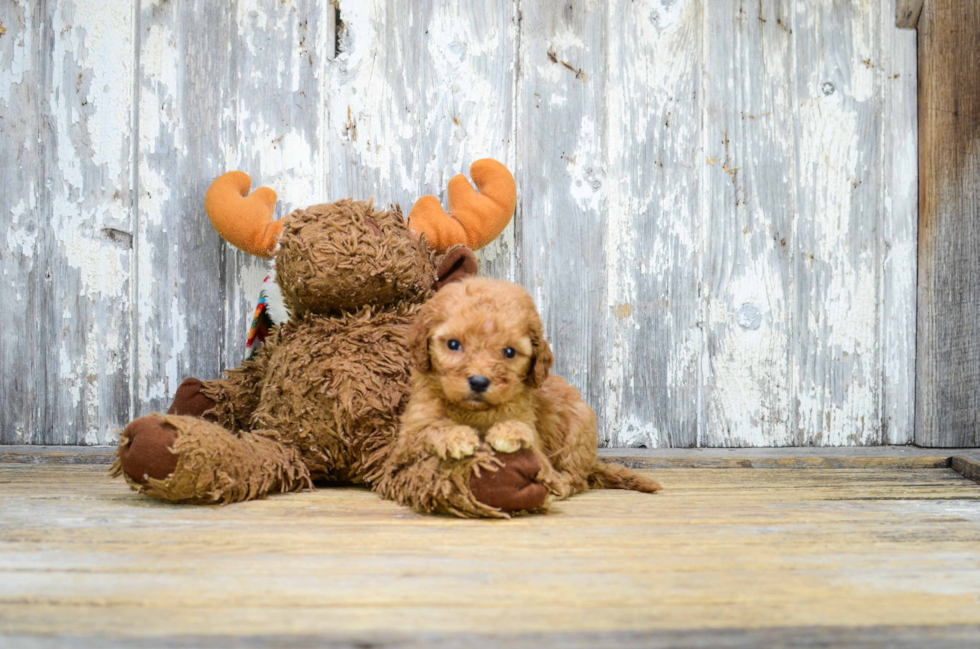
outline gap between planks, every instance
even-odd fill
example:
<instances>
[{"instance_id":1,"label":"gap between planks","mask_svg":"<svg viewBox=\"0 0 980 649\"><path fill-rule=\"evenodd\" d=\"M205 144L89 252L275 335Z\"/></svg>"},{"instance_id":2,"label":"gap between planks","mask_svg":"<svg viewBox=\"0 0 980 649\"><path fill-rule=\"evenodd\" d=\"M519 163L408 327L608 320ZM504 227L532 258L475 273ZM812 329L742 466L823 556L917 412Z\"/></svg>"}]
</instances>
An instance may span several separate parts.
<instances>
[{"instance_id":1,"label":"gap between planks","mask_svg":"<svg viewBox=\"0 0 980 649\"><path fill-rule=\"evenodd\" d=\"M824 447L676 449L600 449L599 454L602 460L621 463L635 469L903 469L950 468L967 478L980 483L980 449L943 449L943 453L936 450L909 446L883 446L879 447L848 447L832 448ZM110 465L115 457L115 446L74 447L18 445L14 446L0 446L0 464L89 465Z\"/></svg>"}]
</instances>

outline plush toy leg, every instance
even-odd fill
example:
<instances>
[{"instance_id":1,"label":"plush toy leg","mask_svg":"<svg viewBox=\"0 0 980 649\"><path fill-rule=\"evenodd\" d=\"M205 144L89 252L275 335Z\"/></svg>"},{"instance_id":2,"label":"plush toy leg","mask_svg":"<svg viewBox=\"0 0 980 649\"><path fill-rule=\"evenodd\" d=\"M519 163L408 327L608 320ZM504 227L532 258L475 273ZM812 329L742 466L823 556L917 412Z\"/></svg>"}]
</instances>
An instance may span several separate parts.
<instances>
[{"instance_id":1,"label":"plush toy leg","mask_svg":"<svg viewBox=\"0 0 980 649\"><path fill-rule=\"evenodd\" d=\"M384 496L422 512L450 514L466 518L508 518L511 513L544 509L548 492L547 488L535 481L541 466L536 456L529 449L510 454L499 454L484 443L473 456L459 460L441 460L437 457L425 455L406 463L393 456L386 465L384 475L373 481L375 489Z\"/></svg>"},{"instance_id":2,"label":"plush toy leg","mask_svg":"<svg viewBox=\"0 0 980 649\"><path fill-rule=\"evenodd\" d=\"M204 414L215 408L215 401L203 393L204 384L197 378L190 377L185 379L177 389L172 403L167 412L168 415L179 415L202 418L212 421L218 420L213 414Z\"/></svg>"},{"instance_id":3,"label":"plush toy leg","mask_svg":"<svg viewBox=\"0 0 980 649\"><path fill-rule=\"evenodd\" d=\"M478 474L474 473L470 479L470 489L477 500L482 503L506 512L531 511L541 509L549 493L548 488L539 481L542 465L537 456L531 449L523 449L517 452L506 454L496 452L495 457L502 465L495 471L483 471Z\"/></svg>"},{"instance_id":4,"label":"plush toy leg","mask_svg":"<svg viewBox=\"0 0 980 649\"><path fill-rule=\"evenodd\" d=\"M270 492L296 491L312 485L307 468L297 450L271 439L272 431L233 433L211 422L187 416L152 415L132 421L120 439L118 455L110 474L114 476L122 475L134 489L159 499L173 502L212 503L228 503L260 498Z\"/></svg>"}]
</instances>

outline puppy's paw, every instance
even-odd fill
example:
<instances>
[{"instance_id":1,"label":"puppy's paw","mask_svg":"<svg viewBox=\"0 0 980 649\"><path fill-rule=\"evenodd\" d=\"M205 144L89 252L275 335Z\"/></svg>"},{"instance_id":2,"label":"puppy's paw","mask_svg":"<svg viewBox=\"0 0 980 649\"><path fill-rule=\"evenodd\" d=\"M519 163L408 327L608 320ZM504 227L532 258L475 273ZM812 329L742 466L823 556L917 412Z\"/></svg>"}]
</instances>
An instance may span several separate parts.
<instances>
[{"instance_id":1,"label":"puppy's paw","mask_svg":"<svg viewBox=\"0 0 980 649\"><path fill-rule=\"evenodd\" d=\"M475 430L467 426L460 425L442 429L432 435L430 441L430 450L442 459L460 459L473 455L480 444L480 439Z\"/></svg>"},{"instance_id":2,"label":"puppy's paw","mask_svg":"<svg viewBox=\"0 0 980 649\"><path fill-rule=\"evenodd\" d=\"M486 436L486 441L497 451L501 453L513 453L525 448L530 448L533 442L534 433L531 427L521 421L511 420L496 424L489 429Z\"/></svg>"}]
</instances>

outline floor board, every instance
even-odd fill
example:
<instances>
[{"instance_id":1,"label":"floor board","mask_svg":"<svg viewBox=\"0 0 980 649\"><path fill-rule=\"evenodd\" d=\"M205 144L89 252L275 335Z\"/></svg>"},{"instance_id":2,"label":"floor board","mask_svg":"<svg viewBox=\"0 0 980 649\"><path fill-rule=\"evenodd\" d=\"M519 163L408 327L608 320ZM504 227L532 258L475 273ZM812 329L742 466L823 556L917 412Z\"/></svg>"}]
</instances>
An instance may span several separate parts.
<instances>
[{"instance_id":1,"label":"floor board","mask_svg":"<svg viewBox=\"0 0 980 649\"><path fill-rule=\"evenodd\" d=\"M587 646L590 639L618 646L790 646L803 637L867 647L886 639L897 646L973 645L980 640L980 486L948 468L869 467L842 469L663 469L652 472L667 488L657 496L598 490L555 505L551 514L505 521L469 521L417 515L359 488L327 489L224 507L169 506L131 493L120 481L107 479L105 465L0 463L0 633L10 646L65 642L78 646L165 645L190 646L218 639L224 644L302 646L305 640L322 645L481 646L507 639L512 646Z\"/></svg>"}]
</instances>

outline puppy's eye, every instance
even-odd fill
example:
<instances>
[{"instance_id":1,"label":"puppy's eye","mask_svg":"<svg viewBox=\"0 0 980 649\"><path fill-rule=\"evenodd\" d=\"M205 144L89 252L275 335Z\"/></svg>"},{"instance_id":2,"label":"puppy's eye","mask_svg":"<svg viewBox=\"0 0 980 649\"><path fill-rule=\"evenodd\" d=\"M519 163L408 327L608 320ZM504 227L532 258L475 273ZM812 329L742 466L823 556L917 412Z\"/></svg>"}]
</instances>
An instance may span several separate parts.
<instances>
[{"instance_id":1,"label":"puppy's eye","mask_svg":"<svg viewBox=\"0 0 980 649\"><path fill-rule=\"evenodd\" d=\"M509 347L508 347L503 350L503 355L508 359L512 359L516 356L516 352L513 348Z\"/></svg>"},{"instance_id":2,"label":"puppy's eye","mask_svg":"<svg viewBox=\"0 0 980 649\"><path fill-rule=\"evenodd\" d=\"M447 342L447 348L452 351L458 351L462 349L462 345L457 339L452 339Z\"/></svg>"}]
</instances>

